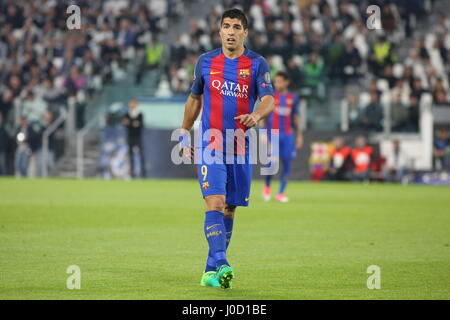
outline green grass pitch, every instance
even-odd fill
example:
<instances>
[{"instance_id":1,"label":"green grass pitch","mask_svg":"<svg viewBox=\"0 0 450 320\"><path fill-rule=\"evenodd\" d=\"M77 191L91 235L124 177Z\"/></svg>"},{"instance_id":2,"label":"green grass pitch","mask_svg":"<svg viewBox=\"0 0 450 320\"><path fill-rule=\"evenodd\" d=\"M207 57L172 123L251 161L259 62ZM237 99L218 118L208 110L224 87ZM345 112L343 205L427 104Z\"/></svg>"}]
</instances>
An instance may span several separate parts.
<instances>
[{"instance_id":1,"label":"green grass pitch","mask_svg":"<svg viewBox=\"0 0 450 320\"><path fill-rule=\"evenodd\" d=\"M199 283L208 249L203 232L204 209L198 186L194 180L105 181L97 180L28 180L0 179L0 299L450 299L450 189L446 187L380 185L291 183L287 188L291 203L262 202L260 195L262 183L254 181L250 207L238 209L228 257L236 272L233 290L200 287ZM81 290L66 289L67 267L75 264L81 268ZM381 267L381 290L369 290L366 285L370 264Z\"/></svg>"}]
</instances>

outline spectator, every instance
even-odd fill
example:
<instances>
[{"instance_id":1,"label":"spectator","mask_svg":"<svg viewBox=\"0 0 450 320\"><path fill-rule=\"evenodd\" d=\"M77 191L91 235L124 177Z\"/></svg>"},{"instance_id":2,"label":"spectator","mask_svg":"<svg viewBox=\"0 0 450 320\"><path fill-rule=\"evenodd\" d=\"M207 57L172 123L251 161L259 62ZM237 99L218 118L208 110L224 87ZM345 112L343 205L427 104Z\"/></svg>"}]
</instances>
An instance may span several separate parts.
<instances>
[{"instance_id":1,"label":"spectator","mask_svg":"<svg viewBox=\"0 0 450 320\"><path fill-rule=\"evenodd\" d=\"M131 177L145 177L145 164L143 147L142 140L142 131L144 127L144 122L143 115L138 109L138 101L135 99L131 99L128 104L128 112L123 119L123 124L126 128L128 133L129 159L130 163Z\"/></svg>"},{"instance_id":2,"label":"spectator","mask_svg":"<svg viewBox=\"0 0 450 320\"><path fill-rule=\"evenodd\" d=\"M344 73L343 66L344 55L346 51L346 46L342 39L342 35L339 33L334 36L332 43L328 47L327 63L329 66L329 74L331 78L337 78L343 80Z\"/></svg>"},{"instance_id":3,"label":"spectator","mask_svg":"<svg viewBox=\"0 0 450 320\"><path fill-rule=\"evenodd\" d=\"M353 167L352 180L355 181L369 181L370 175L370 165L372 161L373 153L373 148L367 145L365 137L359 136L355 142L355 147L351 151L351 159L353 163Z\"/></svg>"},{"instance_id":4,"label":"spectator","mask_svg":"<svg viewBox=\"0 0 450 320\"><path fill-rule=\"evenodd\" d=\"M388 81L389 87L390 89L394 88L397 82L397 78L394 75L393 70L393 66L391 65L387 65L384 70L383 74L381 78L386 79L384 80ZM375 82L377 81L375 80L374 80Z\"/></svg>"},{"instance_id":5,"label":"spectator","mask_svg":"<svg viewBox=\"0 0 450 320\"><path fill-rule=\"evenodd\" d=\"M393 44L388 41L385 36L380 36L375 44L372 49L371 65L372 71L376 76L380 77L382 72L388 64L392 64L396 62L396 57L393 50Z\"/></svg>"},{"instance_id":6,"label":"spectator","mask_svg":"<svg viewBox=\"0 0 450 320\"><path fill-rule=\"evenodd\" d=\"M27 117L29 122L35 122L42 123L43 119L48 107L47 103L43 99L38 96L35 96L32 91L28 91L26 98L23 103L21 114Z\"/></svg>"},{"instance_id":7,"label":"spectator","mask_svg":"<svg viewBox=\"0 0 450 320\"><path fill-rule=\"evenodd\" d=\"M433 153L434 157L434 165L435 169L440 170L450 170L450 144L449 135L447 130L441 127L438 132L434 142L434 149Z\"/></svg>"},{"instance_id":8,"label":"spectator","mask_svg":"<svg viewBox=\"0 0 450 320\"><path fill-rule=\"evenodd\" d=\"M401 145L399 140L392 140L392 147L388 151L386 155L385 154L386 162L384 172L385 181L390 183L395 182L399 183L405 181L405 177L408 171L409 161L408 157L404 151L402 150Z\"/></svg>"},{"instance_id":9,"label":"spectator","mask_svg":"<svg viewBox=\"0 0 450 320\"><path fill-rule=\"evenodd\" d=\"M425 47L423 39L416 39L414 43L414 48L418 53L419 57L422 59L428 59L429 57L429 55L427 50Z\"/></svg>"},{"instance_id":10,"label":"spectator","mask_svg":"<svg viewBox=\"0 0 450 320\"><path fill-rule=\"evenodd\" d=\"M396 20L395 16L392 11L390 6L387 4L385 4L382 9L383 11L381 14L382 26L385 31L389 34L393 33L395 31L396 27Z\"/></svg>"},{"instance_id":11,"label":"spectator","mask_svg":"<svg viewBox=\"0 0 450 320\"><path fill-rule=\"evenodd\" d=\"M293 39L293 41L291 47L291 56L298 55L304 55L308 53L308 46L307 42L303 36L302 34L298 33L299 34L294 34ZM268 50L264 47L259 51L256 51L259 49L255 47L255 51L258 52L264 52L264 50ZM260 54L263 55L262 53Z\"/></svg>"},{"instance_id":12,"label":"spectator","mask_svg":"<svg viewBox=\"0 0 450 320\"><path fill-rule=\"evenodd\" d=\"M418 132L419 130L420 109L420 103L416 96L412 95L409 97L408 118L408 123L407 130L411 132Z\"/></svg>"},{"instance_id":13,"label":"spectator","mask_svg":"<svg viewBox=\"0 0 450 320\"><path fill-rule=\"evenodd\" d=\"M2 116L5 122L8 118L10 112L13 108L13 92L8 89L4 91L2 95L0 95L0 113Z\"/></svg>"},{"instance_id":14,"label":"spectator","mask_svg":"<svg viewBox=\"0 0 450 320\"><path fill-rule=\"evenodd\" d=\"M17 146L15 158L15 165L16 175L20 177L27 177L29 168L30 161L32 154L32 148L35 144L37 135L35 131L29 125L28 120L25 116L21 116L19 125L16 130L15 135Z\"/></svg>"},{"instance_id":15,"label":"spectator","mask_svg":"<svg viewBox=\"0 0 450 320\"><path fill-rule=\"evenodd\" d=\"M9 136L5 128L4 121L3 122L3 117L0 113L0 175L4 175L7 173L6 162L6 155L9 142Z\"/></svg>"},{"instance_id":16,"label":"spectator","mask_svg":"<svg viewBox=\"0 0 450 320\"><path fill-rule=\"evenodd\" d=\"M435 93L433 97L434 99L434 104L437 105L450 105L450 101L449 96L445 91L439 90L440 91L435 91Z\"/></svg>"},{"instance_id":17,"label":"spectator","mask_svg":"<svg viewBox=\"0 0 450 320\"><path fill-rule=\"evenodd\" d=\"M450 104L450 100L449 95L446 91L442 79L437 79L437 80L433 89L433 100L434 104L439 105L446 105Z\"/></svg>"},{"instance_id":18,"label":"spectator","mask_svg":"<svg viewBox=\"0 0 450 320\"><path fill-rule=\"evenodd\" d=\"M136 77L136 84L140 84L143 76L147 70L152 70L158 67L162 60L162 56L164 51L164 47L163 43L158 41L152 40L146 47L146 52L145 57L142 64Z\"/></svg>"},{"instance_id":19,"label":"spectator","mask_svg":"<svg viewBox=\"0 0 450 320\"><path fill-rule=\"evenodd\" d=\"M363 125L361 121L362 115L362 110L360 107L358 96L356 94L352 93L347 96L347 101L346 101L348 109L349 124L349 128L352 130L359 130L363 128Z\"/></svg>"},{"instance_id":20,"label":"spectator","mask_svg":"<svg viewBox=\"0 0 450 320\"><path fill-rule=\"evenodd\" d=\"M182 41L180 35L176 35L176 37L175 42L171 45L170 52L171 61L172 61L174 65L173 67L175 67L180 66L182 62L187 56L187 49L185 45Z\"/></svg>"},{"instance_id":21,"label":"spectator","mask_svg":"<svg viewBox=\"0 0 450 320\"><path fill-rule=\"evenodd\" d=\"M398 79L393 89L391 90L390 95L391 97L395 97L400 94L402 101L406 103L411 94L411 91L408 85L404 80L400 79Z\"/></svg>"},{"instance_id":22,"label":"spectator","mask_svg":"<svg viewBox=\"0 0 450 320\"><path fill-rule=\"evenodd\" d=\"M346 49L343 56L343 69L345 77L346 82L350 80L356 80L359 75L359 70L362 64L361 56L358 50L354 45L352 41L348 41L346 45Z\"/></svg>"},{"instance_id":23,"label":"spectator","mask_svg":"<svg viewBox=\"0 0 450 320\"><path fill-rule=\"evenodd\" d=\"M394 100L391 104L391 130L395 132L404 131L406 128L408 124L408 111L407 107L403 104L402 100L402 96L400 93L396 93L398 94L394 96Z\"/></svg>"},{"instance_id":24,"label":"spectator","mask_svg":"<svg viewBox=\"0 0 450 320\"><path fill-rule=\"evenodd\" d=\"M380 99L382 95L382 91L378 89L378 81L375 79L373 79L370 83L369 88L369 92L370 94L374 93Z\"/></svg>"},{"instance_id":25,"label":"spectator","mask_svg":"<svg viewBox=\"0 0 450 320\"><path fill-rule=\"evenodd\" d=\"M413 83L411 95L414 95L420 103L423 94L429 92L423 86L422 81L420 78L416 78Z\"/></svg>"},{"instance_id":26,"label":"spectator","mask_svg":"<svg viewBox=\"0 0 450 320\"><path fill-rule=\"evenodd\" d=\"M86 84L86 80L84 76L83 75L79 73L79 70L77 66L73 66L70 68L70 72L65 82L65 86L69 94L76 94L79 90L84 88Z\"/></svg>"},{"instance_id":27,"label":"spectator","mask_svg":"<svg viewBox=\"0 0 450 320\"><path fill-rule=\"evenodd\" d=\"M287 64L288 58L289 60L291 50L289 49L288 42L285 37L282 33L276 33L274 40L271 44L271 53L275 55L278 55L282 57L285 64Z\"/></svg>"},{"instance_id":28,"label":"spectator","mask_svg":"<svg viewBox=\"0 0 450 320\"><path fill-rule=\"evenodd\" d=\"M62 90L57 88L54 86L54 82L52 78L48 78L44 80L44 86L43 97L44 101L48 103L50 109L53 109L53 107L58 107L62 104L64 99Z\"/></svg>"},{"instance_id":29,"label":"spectator","mask_svg":"<svg viewBox=\"0 0 450 320\"><path fill-rule=\"evenodd\" d=\"M331 153L331 157L329 167L327 174L329 180L336 181L343 181L348 179L347 175L349 155L350 155L350 148L344 145L344 140L340 136L333 139Z\"/></svg>"},{"instance_id":30,"label":"spectator","mask_svg":"<svg viewBox=\"0 0 450 320\"><path fill-rule=\"evenodd\" d=\"M54 168L55 164L55 147L56 149L55 140L55 135L53 132L48 138L47 162L46 164L48 173ZM41 129L39 133L39 139L41 142L44 133L53 122L53 115L50 111L46 111L43 117L42 125ZM37 170L38 176L42 176L43 174L42 170L44 158L43 160L43 151L40 147L37 153Z\"/></svg>"},{"instance_id":31,"label":"spectator","mask_svg":"<svg viewBox=\"0 0 450 320\"><path fill-rule=\"evenodd\" d=\"M86 85L90 95L92 95L95 90L102 88L102 78L103 72L101 64L95 59L92 51L87 49L84 53L82 65L80 66L80 70L82 74L86 76Z\"/></svg>"},{"instance_id":32,"label":"spectator","mask_svg":"<svg viewBox=\"0 0 450 320\"><path fill-rule=\"evenodd\" d=\"M117 114L112 112L107 114L106 119L106 126L101 129L100 138L101 154L99 163L101 174L104 179L110 179L114 177L121 177L127 180L129 179L129 167L127 159L128 149L126 141L126 135L125 128L120 128L118 131L116 127L117 121ZM116 174L123 169L123 172L118 176L114 175L115 172ZM119 170L116 169L120 166Z\"/></svg>"},{"instance_id":33,"label":"spectator","mask_svg":"<svg viewBox=\"0 0 450 320\"><path fill-rule=\"evenodd\" d=\"M412 94L415 94L416 87L415 80L418 79L420 80L420 86L424 91L425 89L425 88L421 79L419 78L415 78L414 76L412 67L405 66L405 67L402 78L412 89Z\"/></svg>"},{"instance_id":34,"label":"spectator","mask_svg":"<svg viewBox=\"0 0 450 320\"><path fill-rule=\"evenodd\" d=\"M129 47L133 45L135 40L135 35L131 27L131 22L127 19L123 19L120 23L119 31L117 34L116 39L119 46L124 47Z\"/></svg>"},{"instance_id":35,"label":"spectator","mask_svg":"<svg viewBox=\"0 0 450 320\"><path fill-rule=\"evenodd\" d=\"M323 86L324 67L324 63L319 57L317 53L313 52L309 56L308 62L306 64L304 70L305 70L304 81L304 85L312 89L313 96L320 97L320 87Z\"/></svg>"},{"instance_id":36,"label":"spectator","mask_svg":"<svg viewBox=\"0 0 450 320\"><path fill-rule=\"evenodd\" d=\"M373 131L382 131L383 110L380 103L378 95L376 92L370 92L370 103L366 106L362 112L361 116L360 121L366 130Z\"/></svg>"}]
</instances>

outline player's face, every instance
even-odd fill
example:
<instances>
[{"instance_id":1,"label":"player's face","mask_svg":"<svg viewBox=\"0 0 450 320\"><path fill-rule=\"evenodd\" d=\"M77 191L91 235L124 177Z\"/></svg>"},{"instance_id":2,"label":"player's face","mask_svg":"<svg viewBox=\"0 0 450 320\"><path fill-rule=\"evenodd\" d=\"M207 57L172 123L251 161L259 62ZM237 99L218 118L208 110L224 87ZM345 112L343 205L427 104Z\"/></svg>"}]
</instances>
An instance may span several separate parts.
<instances>
[{"instance_id":1,"label":"player's face","mask_svg":"<svg viewBox=\"0 0 450 320\"><path fill-rule=\"evenodd\" d=\"M276 91L281 92L286 90L289 84L289 81L283 77L281 76L276 76L274 80L274 84L275 88Z\"/></svg>"},{"instance_id":2,"label":"player's face","mask_svg":"<svg viewBox=\"0 0 450 320\"><path fill-rule=\"evenodd\" d=\"M239 19L235 18L224 18L221 27L220 32L219 32L222 40L222 44L227 50L234 51L242 47L246 38L248 34L248 30L244 29L242 23Z\"/></svg>"},{"instance_id":3,"label":"player's face","mask_svg":"<svg viewBox=\"0 0 450 320\"><path fill-rule=\"evenodd\" d=\"M137 101L133 99L134 100L130 100L128 104L129 108L131 109L135 109L137 106Z\"/></svg>"}]
</instances>

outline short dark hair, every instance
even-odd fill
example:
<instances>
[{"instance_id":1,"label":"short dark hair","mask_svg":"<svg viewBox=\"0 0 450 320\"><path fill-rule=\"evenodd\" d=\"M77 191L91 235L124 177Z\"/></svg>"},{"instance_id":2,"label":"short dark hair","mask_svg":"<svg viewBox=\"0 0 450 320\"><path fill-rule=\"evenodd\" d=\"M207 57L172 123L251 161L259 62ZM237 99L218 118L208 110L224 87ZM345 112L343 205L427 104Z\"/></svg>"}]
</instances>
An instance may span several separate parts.
<instances>
[{"instance_id":1,"label":"short dark hair","mask_svg":"<svg viewBox=\"0 0 450 320\"><path fill-rule=\"evenodd\" d=\"M278 71L275 75L275 77L279 76L285 79L286 80L290 80L289 74L287 72L283 71Z\"/></svg>"},{"instance_id":2,"label":"short dark hair","mask_svg":"<svg viewBox=\"0 0 450 320\"><path fill-rule=\"evenodd\" d=\"M244 30L247 29L248 25L248 22L244 12L236 8L231 9L227 10L222 14L220 25L222 26L223 20L226 18L236 19L240 20L243 26Z\"/></svg>"}]
</instances>

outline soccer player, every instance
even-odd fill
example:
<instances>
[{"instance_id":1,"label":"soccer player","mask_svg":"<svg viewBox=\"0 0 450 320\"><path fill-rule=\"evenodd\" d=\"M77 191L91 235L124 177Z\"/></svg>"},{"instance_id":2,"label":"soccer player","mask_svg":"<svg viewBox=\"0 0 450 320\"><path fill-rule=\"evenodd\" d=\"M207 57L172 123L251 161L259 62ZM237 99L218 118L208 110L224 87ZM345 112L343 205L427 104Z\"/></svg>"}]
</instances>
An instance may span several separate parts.
<instances>
[{"instance_id":1,"label":"soccer player","mask_svg":"<svg viewBox=\"0 0 450 320\"><path fill-rule=\"evenodd\" d=\"M274 82L275 90L275 110L267 119L266 127L268 131L268 139L269 145L271 140L271 130L274 129L278 130L279 140L278 146L272 145L271 149L278 147L279 158L272 161L281 161L282 166L282 170L280 174L280 187L275 199L281 202L288 202L289 200L285 194L285 190L287 185L287 178L291 171L291 163L296 154L296 149L300 149L303 144L303 137L300 124L300 118L298 108L299 98L288 90L290 82L287 72L280 71L275 76ZM267 175L265 179L265 185L263 191L263 197L265 201L271 200L271 175ZM296 135L294 135L294 128L296 131Z\"/></svg>"},{"instance_id":2,"label":"soccer player","mask_svg":"<svg viewBox=\"0 0 450 320\"><path fill-rule=\"evenodd\" d=\"M191 93L186 103L182 129L185 135L182 139L182 152L185 157L192 158L193 149L183 143L203 107L201 122L201 130L206 136L209 129L211 137L202 142L202 146L196 149L196 154L210 152L224 163L205 161L204 156L201 163L197 164L199 182L205 203L206 212L204 226L204 231L209 247L205 271L200 285L216 287L230 288L234 272L227 259L227 250L232 234L234 217L237 206L248 206L251 180L251 166L249 159L248 138L244 137L245 147L237 145L235 137L227 138L225 130L231 129L242 132L257 125L258 121L266 117L274 108L273 88L270 79L269 66L263 57L245 47L244 42L248 35L247 19L244 13L236 8L224 12L221 18L220 27L221 47L201 55L197 61ZM233 143L233 154L227 153L226 143ZM245 163L237 163L238 157L245 157ZM254 105L257 99L261 101L255 110ZM227 160L230 156L234 161L230 164ZM221 137L217 139L217 132L221 133Z\"/></svg>"}]
</instances>

